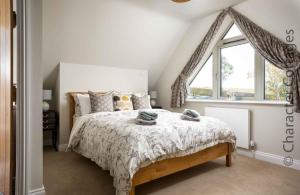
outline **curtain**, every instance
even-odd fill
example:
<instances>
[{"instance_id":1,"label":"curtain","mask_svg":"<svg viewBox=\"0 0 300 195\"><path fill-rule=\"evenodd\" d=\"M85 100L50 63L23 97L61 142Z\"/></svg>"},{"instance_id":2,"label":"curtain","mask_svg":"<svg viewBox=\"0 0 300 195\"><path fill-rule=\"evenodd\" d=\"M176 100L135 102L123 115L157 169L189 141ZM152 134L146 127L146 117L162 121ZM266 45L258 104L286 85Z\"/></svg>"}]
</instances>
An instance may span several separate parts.
<instances>
[{"instance_id":1,"label":"curtain","mask_svg":"<svg viewBox=\"0 0 300 195\"><path fill-rule=\"evenodd\" d=\"M218 16L201 42L197 47L195 51L175 81L171 88L172 92L171 101L171 107L175 108L176 107L181 107L185 102L185 98L186 100L188 92L187 89L187 80L188 78L193 72L196 68L201 59L205 53L210 43L213 39L218 31L226 15L227 10L223 10Z\"/></svg>"},{"instance_id":2,"label":"curtain","mask_svg":"<svg viewBox=\"0 0 300 195\"><path fill-rule=\"evenodd\" d=\"M234 21L239 27L249 41L252 46L266 59L279 68L291 72L291 86L289 90L288 94L291 94L291 99L289 100L293 105L295 112L300 112L300 69L299 71L300 63L300 53L296 49L291 47L291 45L287 44L269 32L263 29L241 14L233 9L229 7L228 13Z\"/></svg>"},{"instance_id":3,"label":"curtain","mask_svg":"<svg viewBox=\"0 0 300 195\"><path fill-rule=\"evenodd\" d=\"M198 47L197 48L180 74L172 86L172 92L171 107L181 107L185 102L187 95L187 79L194 71L205 52L210 42L217 32L227 13L233 19L236 24L244 34L254 48L265 58L277 67L284 70L291 72L290 74L291 85L289 94L291 99L288 99L293 105L295 112L300 112L300 54L297 50L276 37L269 32L263 29L238 12L231 8L229 8L221 12Z\"/></svg>"}]
</instances>

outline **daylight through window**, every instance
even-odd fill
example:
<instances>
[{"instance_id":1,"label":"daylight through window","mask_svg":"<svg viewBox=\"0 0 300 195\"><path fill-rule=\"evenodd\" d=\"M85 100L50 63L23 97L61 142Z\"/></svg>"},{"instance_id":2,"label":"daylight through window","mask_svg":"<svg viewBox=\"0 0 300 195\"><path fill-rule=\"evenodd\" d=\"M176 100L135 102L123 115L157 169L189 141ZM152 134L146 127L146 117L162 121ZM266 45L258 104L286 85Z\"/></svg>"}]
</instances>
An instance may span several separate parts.
<instances>
[{"instance_id":1,"label":"daylight through window","mask_svg":"<svg viewBox=\"0 0 300 195\"><path fill-rule=\"evenodd\" d=\"M284 100L287 89L284 84L285 72L267 61L259 54L255 50L245 38L237 26L233 24L224 36L216 45L211 55L202 66L199 71L190 78L189 89L189 98L208 99L249 100L278 100L276 101Z\"/></svg>"},{"instance_id":2,"label":"daylight through window","mask_svg":"<svg viewBox=\"0 0 300 195\"><path fill-rule=\"evenodd\" d=\"M213 87L212 68L213 68L212 57L213 56L210 56L197 75L193 80L190 85L190 88L192 96L206 98L212 97Z\"/></svg>"}]
</instances>

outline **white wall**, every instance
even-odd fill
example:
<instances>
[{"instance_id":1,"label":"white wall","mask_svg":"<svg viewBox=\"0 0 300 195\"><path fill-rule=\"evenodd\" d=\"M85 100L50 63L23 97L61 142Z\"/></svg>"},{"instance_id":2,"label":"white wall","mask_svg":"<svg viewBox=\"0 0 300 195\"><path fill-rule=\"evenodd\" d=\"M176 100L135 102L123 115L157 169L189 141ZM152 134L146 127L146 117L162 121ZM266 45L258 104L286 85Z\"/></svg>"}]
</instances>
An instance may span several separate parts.
<instances>
[{"instance_id":1,"label":"white wall","mask_svg":"<svg viewBox=\"0 0 300 195\"><path fill-rule=\"evenodd\" d=\"M26 2L26 14L27 12L26 21L26 66L28 85L26 86L27 100L27 104L28 106L26 111L27 121L27 150L26 157L27 161L26 163L27 167L26 176L26 184L27 194L33 193L33 190L37 190L42 193L43 191L43 157L42 134L43 133L42 126L42 65L41 67L42 59L41 60L42 52L42 0L30 0Z\"/></svg>"},{"instance_id":2,"label":"white wall","mask_svg":"<svg viewBox=\"0 0 300 195\"><path fill-rule=\"evenodd\" d=\"M57 93L59 97L58 105L59 115L60 120L59 133L59 138L60 150L63 150L65 146L69 140L69 135L71 131L70 123L69 119L70 115L69 98L67 93L72 92L87 92L88 90L105 92L114 90L124 92L135 92L148 93L148 71L139 69L130 69L109 67L105 66L91 65L80 64L60 63L59 68L59 80L57 88Z\"/></svg>"},{"instance_id":3,"label":"white wall","mask_svg":"<svg viewBox=\"0 0 300 195\"><path fill-rule=\"evenodd\" d=\"M198 110L203 113L203 107L208 106L232 107L247 108L251 110L252 119L251 123L252 131L251 135L257 144L257 150L268 153L279 155L284 155L282 147L282 142L285 138L285 125L286 121L285 106L259 105L244 104L240 105L226 104L188 102L183 108L193 108ZM285 40L286 33L286 29L294 29L296 38L295 42L300 50L300 24L298 20L300 17L300 2L296 0L263 0L249 0L235 7L234 8L249 18L257 24L261 26L283 40ZM194 21L177 48L157 83L156 88L159 93L159 103L165 108L170 109L171 86L190 57L208 30L210 26L217 16L217 13L207 17ZM295 120L294 124L295 134L295 148L293 156L299 160L300 158L300 143L300 133L296 132L300 129L300 114L295 114ZM180 111L180 109L175 109L176 111Z\"/></svg>"},{"instance_id":4,"label":"white wall","mask_svg":"<svg viewBox=\"0 0 300 195\"><path fill-rule=\"evenodd\" d=\"M60 61L73 63L88 64L93 64L129 68L137 68L149 70L149 82L150 88L153 87L160 74L177 46L187 28L189 23L183 21L151 10L135 4L129 1L121 0L90 0L86 1L80 0L43 0L43 54L44 80L44 88L54 88L57 74L57 66Z\"/></svg>"}]
</instances>

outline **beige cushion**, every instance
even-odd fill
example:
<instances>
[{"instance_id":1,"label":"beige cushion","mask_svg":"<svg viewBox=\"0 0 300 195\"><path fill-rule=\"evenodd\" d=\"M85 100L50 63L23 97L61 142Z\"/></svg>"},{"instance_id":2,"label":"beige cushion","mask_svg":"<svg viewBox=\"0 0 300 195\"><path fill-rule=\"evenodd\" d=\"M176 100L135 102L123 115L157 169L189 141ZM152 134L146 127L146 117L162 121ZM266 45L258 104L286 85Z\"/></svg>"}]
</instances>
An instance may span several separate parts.
<instances>
[{"instance_id":1,"label":"beige cushion","mask_svg":"<svg viewBox=\"0 0 300 195\"><path fill-rule=\"evenodd\" d=\"M150 100L150 99L149 95L145 95L141 97L135 96L137 95L132 95L132 99L133 107L135 110L144 109L151 109Z\"/></svg>"},{"instance_id":2,"label":"beige cushion","mask_svg":"<svg viewBox=\"0 0 300 195\"><path fill-rule=\"evenodd\" d=\"M107 93L105 94L101 94L90 91L89 91L91 106L91 112L95 113L96 112L112 112L113 110L113 101L112 92Z\"/></svg>"}]
</instances>

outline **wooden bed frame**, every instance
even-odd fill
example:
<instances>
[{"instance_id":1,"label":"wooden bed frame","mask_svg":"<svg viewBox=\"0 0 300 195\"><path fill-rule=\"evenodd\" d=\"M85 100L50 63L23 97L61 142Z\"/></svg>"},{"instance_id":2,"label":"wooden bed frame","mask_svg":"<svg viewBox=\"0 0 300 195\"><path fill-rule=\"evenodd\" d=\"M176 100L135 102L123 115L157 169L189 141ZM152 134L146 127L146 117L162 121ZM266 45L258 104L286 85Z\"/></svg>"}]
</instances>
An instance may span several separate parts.
<instances>
[{"instance_id":1,"label":"wooden bed frame","mask_svg":"<svg viewBox=\"0 0 300 195\"><path fill-rule=\"evenodd\" d=\"M231 143L222 143L190 155L179 157L171 158L159 161L151 164L138 170L133 177L132 182L132 188L129 195L135 195L135 187L137 186L151 181L177 172L196 166L223 156L226 156L226 166L229 167L231 166L231 154L233 149ZM70 104L70 123L71 121L70 128L73 124L73 116L75 112L75 104L73 96L75 94L87 94L87 92L71 92L67 94L69 94Z\"/></svg>"}]
</instances>

